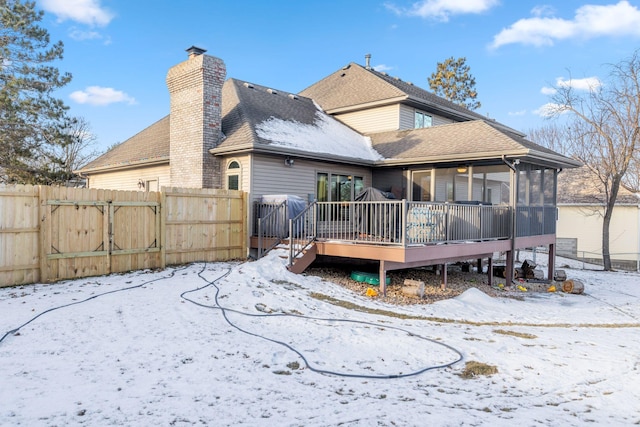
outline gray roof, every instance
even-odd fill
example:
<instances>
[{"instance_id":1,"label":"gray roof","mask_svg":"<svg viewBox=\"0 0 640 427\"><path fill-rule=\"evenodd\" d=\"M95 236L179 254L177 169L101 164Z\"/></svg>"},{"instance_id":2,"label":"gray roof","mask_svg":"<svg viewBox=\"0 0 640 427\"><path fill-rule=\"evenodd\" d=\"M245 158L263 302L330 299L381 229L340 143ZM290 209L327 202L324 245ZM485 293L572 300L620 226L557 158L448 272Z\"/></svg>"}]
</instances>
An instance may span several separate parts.
<instances>
[{"instance_id":1,"label":"gray roof","mask_svg":"<svg viewBox=\"0 0 640 427\"><path fill-rule=\"evenodd\" d=\"M385 132L367 135L371 138L373 146L386 160L381 163L388 164L405 164L456 162L505 158L516 158L533 163L547 165L554 167L576 167L580 163L525 139L521 135L506 131L491 121L474 120L427 128Z\"/></svg>"},{"instance_id":2,"label":"gray roof","mask_svg":"<svg viewBox=\"0 0 640 427\"><path fill-rule=\"evenodd\" d=\"M331 158L336 161L358 162L364 164L370 163L369 161L341 156L333 156L329 153L307 152L297 152L291 149L285 149L259 136L256 130L258 125L270 119L279 119L305 125L316 125L320 111L314 101L305 97L230 78L224 84L222 92L222 132L224 136L220 144L212 151L217 154L250 151L277 152L281 150L289 154L305 155L310 158L325 159ZM165 117L86 165L79 172L88 172L121 167L128 167L146 163L169 162L169 137L170 115Z\"/></svg>"},{"instance_id":3,"label":"gray roof","mask_svg":"<svg viewBox=\"0 0 640 427\"><path fill-rule=\"evenodd\" d=\"M293 121L304 124L313 124L316 118L317 108L311 99L258 85L244 82L234 79L228 79L224 85L222 95L222 129L225 136L224 140L216 147L215 151L219 152L243 148L256 148L262 145L270 145L270 141L260 138L255 131L257 125L271 118Z\"/></svg>"}]
</instances>

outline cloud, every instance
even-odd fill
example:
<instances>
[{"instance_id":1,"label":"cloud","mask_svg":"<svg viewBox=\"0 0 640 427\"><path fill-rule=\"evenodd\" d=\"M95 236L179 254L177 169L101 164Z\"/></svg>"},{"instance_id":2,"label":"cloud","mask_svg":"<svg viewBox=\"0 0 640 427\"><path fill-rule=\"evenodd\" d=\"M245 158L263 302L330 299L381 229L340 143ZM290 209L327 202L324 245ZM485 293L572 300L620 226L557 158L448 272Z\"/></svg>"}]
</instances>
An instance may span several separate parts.
<instances>
[{"instance_id":1,"label":"cloud","mask_svg":"<svg viewBox=\"0 0 640 427\"><path fill-rule=\"evenodd\" d=\"M533 111L533 114L537 115L541 117L548 118L552 117L556 115L567 113L567 109L563 105L554 103L548 103L543 105L539 108Z\"/></svg>"},{"instance_id":2,"label":"cloud","mask_svg":"<svg viewBox=\"0 0 640 427\"><path fill-rule=\"evenodd\" d=\"M522 116L526 114L526 110L519 110L521 111L509 112L508 111L508 115L511 116Z\"/></svg>"},{"instance_id":3,"label":"cloud","mask_svg":"<svg viewBox=\"0 0 640 427\"><path fill-rule=\"evenodd\" d=\"M97 86L88 86L85 90L79 91L75 91L70 94L70 98L74 101L80 104L87 104L97 106L103 106L115 103L125 102L131 105L136 103L134 98L121 91L115 90L116 89Z\"/></svg>"},{"instance_id":4,"label":"cloud","mask_svg":"<svg viewBox=\"0 0 640 427\"><path fill-rule=\"evenodd\" d=\"M376 71L382 72L386 72L394 69L395 67L384 65L386 64L380 64L372 67Z\"/></svg>"},{"instance_id":5,"label":"cloud","mask_svg":"<svg viewBox=\"0 0 640 427\"><path fill-rule=\"evenodd\" d=\"M549 5L540 5L542 6L538 6L534 7L531 11L531 14L538 17L545 16L553 16L555 13L555 8Z\"/></svg>"},{"instance_id":6,"label":"cloud","mask_svg":"<svg viewBox=\"0 0 640 427\"><path fill-rule=\"evenodd\" d=\"M625 36L640 37L640 10L625 0L610 5L584 5L576 10L574 18L570 20L554 17L552 10L537 8L532 11L533 18L521 19L494 36L490 48L496 49L507 44L520 44L538 46L552 46L556 41L575 38L589 39L597 37L616 36Z\"/></svg>"},{"instance_id":7,"label":"cloud","mask_svg":"<svg viewBox=\"0 0 640 427\"><path fill-rule=\"evenodd\" d=\"M499 4L499 0L423 0L413 4L411 8L401 8L392 3L386 3L385 6L390 10L400 15L413 16L435 19L446 23L451 15L470 14L477 14L482 13Z\"/></svg>"},{"instance_id":8,"label":"cloud","mask_svg":"<svg viewBox=\"0 0 640 427\"><path fill-rule=\"evenodd\" d=\"M570 87L577 90L584 91L593 91L599 88L602 84L599 78L595 77L590 77L579 79L574 79L566 80L562 77L558 77L556 80L556 87L548 87L546 86L541 89L541 93L545 95L553 95L557 92L557 88L566 88Z\"/></svg>"},{"instance_id":9,"label":"cloud","mask_svg":"<svg viewBox=\"0 0 640 427\"><path fill-rule=\"evenodd\" d=\"M106 36L98 32L94 31L85 31L76 27L71 27L68 32L69 37L74 40L78 41L93 40L102 40L104 45L110 45L112 40L110 36Z\"/></svg>"},{"instance_id":10,"label":"cloud","mask_svg":"<svg viewBox=\"0 0 640 427\"><path fill-rule=\"evenodd\" d=\"M44 10L57 16L59 21L71 20L83 24L102 27L108 25L115 15L100 5L100 0L41 0L41 4Z\"/></svg>"}]
</instances>

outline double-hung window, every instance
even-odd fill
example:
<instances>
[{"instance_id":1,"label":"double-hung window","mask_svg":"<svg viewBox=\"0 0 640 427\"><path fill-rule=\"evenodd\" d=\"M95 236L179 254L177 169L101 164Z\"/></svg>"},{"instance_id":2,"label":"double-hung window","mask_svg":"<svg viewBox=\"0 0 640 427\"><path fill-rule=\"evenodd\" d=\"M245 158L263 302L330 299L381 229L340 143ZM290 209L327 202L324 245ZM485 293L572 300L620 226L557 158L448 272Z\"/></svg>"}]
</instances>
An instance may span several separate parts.
<instances>
[{"instance_id":1,"label":"double-hung window","mask_svg":"<svg viewBox=\"0 0 640 427\"><path fill-rule=\"evenodd\" d=\"M414 126L416 129L421 128L431 127L432 125L432 116L420 111L415 111L415 122Z\"/></svg>"}]
</instances>

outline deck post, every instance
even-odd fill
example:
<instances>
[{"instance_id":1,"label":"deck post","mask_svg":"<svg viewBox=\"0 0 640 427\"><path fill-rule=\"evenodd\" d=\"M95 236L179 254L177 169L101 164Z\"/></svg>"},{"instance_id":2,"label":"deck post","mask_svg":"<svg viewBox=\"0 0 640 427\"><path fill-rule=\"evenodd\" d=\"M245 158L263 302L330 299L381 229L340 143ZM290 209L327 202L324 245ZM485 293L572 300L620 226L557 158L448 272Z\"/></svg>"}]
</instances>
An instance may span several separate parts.
<instances>
[{"instance_id":1,"label":"deck post","mask_svg":"<svg viewBox=\"0 0 640 427\"><path fill-rule=\"evenodd\" d=\"M493 264L492 257L489 257L488 260L488 267L487 271L488 279L488 285L491 286L493 285Z\"/></svg>"},{"instance_id":2,"label":"deck post","mask_svg":"<svg viewBox=\"0 0 640 427\"><path fill-rule=\"evenodd\" d=\"M443 282L441 286L442 289L446 289L448 280L447 275L447 263L446 263L442 265L442 272Z\"/></svg>"},{"instance_id":3,"label":"deck post","mask_svg":"<svg viewBox=\"0 0 640 427\"><path fill-rule=\"evenodd\" d=\"M548 250L548 280L553 280L555 275L555 261L556 249L555 244L550 244Z\"/></svg>"},{"instance_id":4,"label":"deck post","mask_svg":"<svg viewBox=\"0 0 640 427\"><path fill-rule=\"evenodd\" d=\"M379 288L383 296L386 296L386 271L385 262L384 260L380 260L379 269Z\"/></svg>"},{"instance_id":5,"label":"deck post","mask_svg":"<svg viewBox=\"0 0 640 427\"><path fill-rule=\"evenodd\" d=\"M513 281L514 269L515 264L514 261L514 251L507 251L506 254L506 270L505 275L506 281L506 285L509 286L511 285Z\"/></svg>"},{"instance_id":6,"label":"deck post","mask_svg":"<svg viewBox=\"0 0 640 427\"><path fill-rule=\"evenodd\" d=\"M477 268L477 273L482 273L482 260L483 259L479 258L477 260L477 265L476 270Z\"/></svg>"}]
</instances>

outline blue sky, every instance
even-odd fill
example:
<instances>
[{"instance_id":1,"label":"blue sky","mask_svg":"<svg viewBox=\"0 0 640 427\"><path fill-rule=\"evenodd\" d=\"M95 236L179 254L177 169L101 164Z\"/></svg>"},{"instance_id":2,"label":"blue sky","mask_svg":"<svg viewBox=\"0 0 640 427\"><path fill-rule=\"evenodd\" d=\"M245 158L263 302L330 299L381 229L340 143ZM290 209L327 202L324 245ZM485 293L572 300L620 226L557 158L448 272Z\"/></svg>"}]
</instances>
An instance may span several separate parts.
<instances>
[{"instance_id":1,"label":"blue sky","mask_svg":"<svg viewBox=\"0 0 640 427\"><path fill-rule=\"evenodd\" d=\"M579 89L599 84L607 78L608 65L629 57L640 45L640 1L594 0L531 1L527 0L344 0L305 1L262 0L37 0L38 7L46 12L41 24L50 32L52 41L62 40L65 45L65 59L56 65L74 76L72 82L57 94L68 104L72 115L87 118L97 139L99 150L127 139L169 113L169 97L165 82L167 69L187 58L186 48L195 45L224 60L227 67L227 76L289 92L296 93L351 62L364 64L366 53L372 54L371 64L378 69L428 89L427 77L448 57L465 57L474 77L482 107L477 111L522 131L545 125L544 106L551 101L552 87L571 83Z\"/></svg>"}]
</instances>

